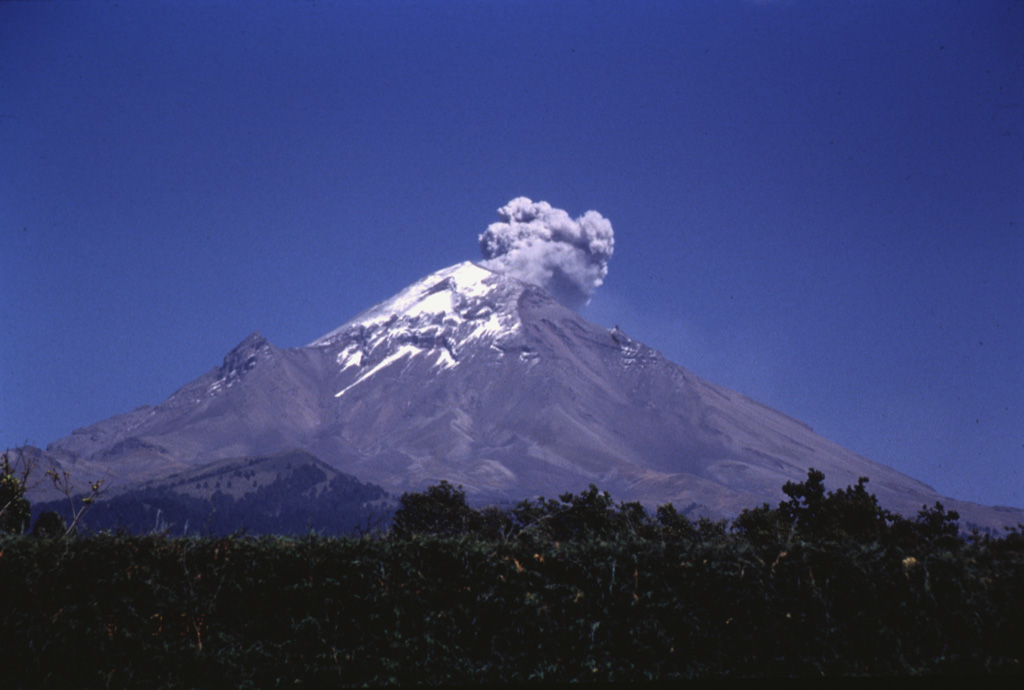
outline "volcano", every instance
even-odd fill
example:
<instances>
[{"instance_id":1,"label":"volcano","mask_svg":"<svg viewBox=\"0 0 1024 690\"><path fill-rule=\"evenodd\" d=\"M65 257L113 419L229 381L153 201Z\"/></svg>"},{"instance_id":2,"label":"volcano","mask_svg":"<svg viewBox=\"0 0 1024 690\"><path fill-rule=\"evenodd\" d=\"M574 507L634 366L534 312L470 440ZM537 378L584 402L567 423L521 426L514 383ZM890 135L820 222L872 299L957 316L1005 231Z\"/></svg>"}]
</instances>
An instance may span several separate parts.
<instances>
[{"instance_id":1,"label":"volcano","mask_svg":"<svg viewBox=\"0 0 1024 690\"><path fill-rule=\"evenodd\" d=\"M736 392L705 381L619 330L593 325L536 286L467 262L433 273L304 347L278 348L254 332L224 357L223 363L175 392L166 400L80 429L48 446L42 457L68 470L81 483L101 478L122 491L232 459L304 451L333 469L396 494L422 489L443 479L464 487L470 501L500 503L585 490L592 483L621 500L637 500L651 507L669 502L688 514L730 518L743 509L784 499L781 488L787 481L804 481L811 466L825 473L829 488L846 487L864 475L881 505L909 516L937 501L960 512L963 522L996 529L1024 522L1024 510L977 505L941 496L929 486L823 439L807 425Z\"/></svg>"}]
</instances>

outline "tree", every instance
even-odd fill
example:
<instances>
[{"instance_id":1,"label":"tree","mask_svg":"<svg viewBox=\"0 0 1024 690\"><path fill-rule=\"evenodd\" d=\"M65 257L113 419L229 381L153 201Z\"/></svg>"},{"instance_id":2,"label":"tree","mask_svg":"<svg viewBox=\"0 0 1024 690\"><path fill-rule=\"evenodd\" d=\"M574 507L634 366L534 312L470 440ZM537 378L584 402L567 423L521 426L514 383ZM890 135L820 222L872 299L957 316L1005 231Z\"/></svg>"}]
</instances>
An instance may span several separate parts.
<instances>
[{"instance_id":1,"label":"tree","mask_svg":"<svg viewBox=\"0 0 1024 690\"><path fill-rule=\"evenodd\" d=\"M429 487L423 492L413 493L405 492L400 499L400 508L396 511L393 522L393 530L396 535L403 538L415 534L426 534L442 536L453 536L464 534L470 530L474 523L475 512L467 504L464 491L461 486L455 487L443 479L439 484Z\"/></svg>"},{"instance_id":2,"label":"tree","mask_svg":"<svg viewBox=\"0 0 1024 690\"><path fill-rule=\"evenodd\" d=\"M617 515L624 531L631 536L640 538L649 539L660 533L659 525L651 516L645 507L638 500L629 502L620 502Z\"/></svg>"},{"instance_id":3,"label":"tree","mask_svg":"<svg viewBox=\"0 0 1024 690\"><path fill-rule=\"evenodd\" d=\"M32 530L32 534L37 537L43 538L58 537L64 536L67 530L67 526L63 517L55 511L45 511L39 515L34 524Z\"/></svg>"},{"instance_id":4,"label":"tree","mask_svg":"<svg viewBox=\"0 0 1024 690\"><path fill-rule=\"evenodd\" d=\"M515 525L512 517L508 512L495 506L488 506L474 513L472 530L478 536L486 540L506 542L515 530Z\"/></svg>"},{"instance_id":5,"label":"tree","mask_svg":"<svg viewBox=\"0 0 1024 690\"><path fill-rule=\"evenodd\" d=\"M4 452L0 458L0 533L13 533L20 534L27 530L29 524L31 513L30 503L25 497L27 479L31 470L31 462L16 462L12 465L8 453Z\"/></svg>"},{"instance_id":6,"label":"tree","mask_svg":"<svg viewBox=\"0 0 1024 690\"><path fill-rule=\"evenodd\" d=\"M656 507L656 519L661 529L663 537L669 540L692 539L696 536L696 529L686 515L678 511L673 504L669 503Z\"/></svg>"},{"instance_id":7,"label":"tree","mask_svg":"<svg viewBox=\"0 0 1024 690\"><path fill-rule=\"evenodd\" d=\"M893 542L907 548L915 549L927 545L938 545L954 551L964 545L959 536L959 514L953 510L946 510L939 501L931 507L924 505L913 520L902 519L896 520L891 530Z\"/></svg>"},{"instance_id":8,"label":"tree","mask_svg":"<svg viewBox=\"0 0 1024 690\"><path fill-rule=\"evenodd\" d=\"M511 511L517 534L538 536L558 542L580 539L591 539L606 540L622 534L643 535L654 529L653 523L640 503L621 503L617 510L610 493L598 489L594 484L590 484L587 490L578 494L566 493L560 495L558 501L542 498L535 501L526 500L521 502Z\"/></svg>"},{"instance_id":9,"label":"tree","mask_svg":"<svg viewBox=\"0 0 1024 690\"><path fill-rule=\"evenodd\" d=\"M941 502L936 502L933 507L923 506L917 515L915 520L922 538L929 540L940 540L959 537L959 512L952 510L946 510Z\"/></svg>"},{"instance_id":10,"label":"tree","mask_svg":"<svg viewBox=\"0 0 1024 690\"><path fill-rule=\"evenodd\" d=\"M744 510L732 525L754 543L786 542L795 536L801 539L838 541L846 539L862 542L879 541L888 534L890 526L899 518L881 507L875 496L866 490L867 477L860 477L856 485L835 491L825 492L823 473L811 467L806 482L787 482L782 489L789 498L773 510L766 503L757 508Z\"/></svg>"},{"instance_id":11,"label":"tree","mask_svg":"<svg viewBox=\"0 0 1024 690\"><path fill-rule=\"evenodd\" d=\"M743 510L733 522L733 529L740 533L750 542L757 545L765 545L778 544L785 541L793 526L792 522L783 517L780 510L772 509L767 502L758 507Z\"/></svg>"},{"instance_id":12,"label":"tree","mask_svg":"<svg viewBox=\"0 0 1024 690\"><path fill-rule=\"evenodd\" d=\"M577 495L565 493L558 497L563 506L553 517L550 527L553 537L558 541L588 537L607 538L617 531L620 522L614 510L614 502L609 492L599 490L594 484L590 484L587 490Z\"/></svg>"}]
</instances>

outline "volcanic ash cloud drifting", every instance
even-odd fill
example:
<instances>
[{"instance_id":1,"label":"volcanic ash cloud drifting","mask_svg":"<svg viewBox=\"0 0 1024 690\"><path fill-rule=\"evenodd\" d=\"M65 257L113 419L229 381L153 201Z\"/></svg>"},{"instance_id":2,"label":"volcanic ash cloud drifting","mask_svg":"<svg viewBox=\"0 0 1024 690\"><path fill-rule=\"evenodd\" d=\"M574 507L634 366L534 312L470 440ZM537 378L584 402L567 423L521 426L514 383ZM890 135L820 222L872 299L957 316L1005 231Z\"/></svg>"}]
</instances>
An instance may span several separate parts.
<instances>
[{"instance_id":1,"label":"volcanic ash cloud drifting","mask_svg":"<svg viewBox=\"0 0 1024 690\"><path fill-rule=\"evenodd\" d=\"M564 304L572 308L577 308L587 303L593 291L603 283L614 248L613 230L610 222L593 209L574 220L563 210L554 208L545 201L535 202L520 196L497 210L503 221L491 224L479 238L485 267L542 287Z\"/></svg>"}]
</instances>

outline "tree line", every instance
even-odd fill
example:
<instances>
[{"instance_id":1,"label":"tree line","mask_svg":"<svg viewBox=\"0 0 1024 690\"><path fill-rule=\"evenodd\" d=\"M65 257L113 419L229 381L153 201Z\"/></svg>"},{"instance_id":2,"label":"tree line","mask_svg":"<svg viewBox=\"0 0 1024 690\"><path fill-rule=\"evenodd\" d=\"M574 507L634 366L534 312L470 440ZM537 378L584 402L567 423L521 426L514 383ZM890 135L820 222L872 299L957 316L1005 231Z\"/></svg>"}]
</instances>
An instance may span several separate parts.
<instances>
[{"instance_id":1,"label":"tree line","mask_svg":"<svg viewBox=\"0 0 1024 690\"><path fill-rule=\"evenodd\" d=\"M390 527L362 536L276 536L176 537L113 531L77 537L29 533L0 535L0 668L9 687L155 687L290 686L669 680L681 678L942 674L1020 674L1024 655L1024 538L1018 528L999 538L983 534L960 536L956 514L936 504L907 519L881 509L864 480L842 490L825 491L823 474L812 469L805 480L784 485L785 500L745 511L731 522L691 519L668 504L650 512L637 503L618 503L594 485L577 494L524 501L510 508L472 508L461 488L446 482L402 496Z\"/></svg>"}]
</instances>

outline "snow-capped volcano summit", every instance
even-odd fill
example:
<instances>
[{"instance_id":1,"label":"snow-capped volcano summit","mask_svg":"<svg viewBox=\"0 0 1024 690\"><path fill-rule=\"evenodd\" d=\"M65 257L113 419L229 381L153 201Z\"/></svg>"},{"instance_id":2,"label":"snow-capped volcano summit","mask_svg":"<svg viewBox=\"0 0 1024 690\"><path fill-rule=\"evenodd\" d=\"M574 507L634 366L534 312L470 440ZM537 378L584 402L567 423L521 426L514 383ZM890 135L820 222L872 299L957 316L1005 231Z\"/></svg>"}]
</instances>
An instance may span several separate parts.
<instances>
[{"instance_id":1,"label":"snow-capped volcano summit","mask_svg":"<svg viewBox=\"0 0 1024 690\"><path fill-rule=\"evenodd\" d=\"M491 346L499 347L502 340L514 336L520 325L515 306L525 284L468 261L428 275L389 299L375 306L310 344L310 348L333 348L337 350L336 361L342 372L351 371L357 374L355 381L336 394L338 398L351 387L398 361L416 357L431 358L434 367L447 368L456 366L463 351L472 344L485 338Z\"/></svg>"},{"instance_id":2,"label":"snow-capped volcano summit","mask_svg":"<svg viewBox=\"0 0 1024 690\"><path fill-rule=\"evenodd\" d=\"M433 322L439 318L448 325L457 324L467 319L473 320L479 318L473 314L475 307L485 304L489 310L505 307L517 297L522 288L522 283L467 261L435 272L415 282L391 298L365 311L336 329L313 342L310 346L326 345L353 327L375 327L398 321L404 324L427 320Z\"/></svg>"},{"instance_id":3,"label":"snow-capped volcano summit","mask_svg":"<svg viewBox=\"0 0 1024 690\"><path fill-rule=\"evenodd\" d=\"M651 506L671 502L680 509L718 516L736 515L742 508L780 500L783 483L804 480L810 466L823 471L829 486L845 487L864 475L884 506L910 515L938 500L978 525L999 526L1024 522L1024 511L983 507L938 496L930 487L833 444L803 424L742 395L703 380L622 332L592 324L536 286L467 261L431 274L304 347L280 349L255 332L225 356L223 364L178 390L167 401L106 420L49 445L46 457L69 468L81 481L113 476L128 485L245 456L268 456L298 449L314 455L329 466L394 493L422 489L441 480L463 485L472 500L511 500L583 490L592 482L621 500L639 500Z\"/></svg>"}]
</instances>

